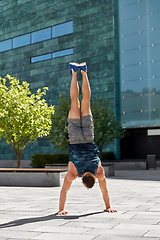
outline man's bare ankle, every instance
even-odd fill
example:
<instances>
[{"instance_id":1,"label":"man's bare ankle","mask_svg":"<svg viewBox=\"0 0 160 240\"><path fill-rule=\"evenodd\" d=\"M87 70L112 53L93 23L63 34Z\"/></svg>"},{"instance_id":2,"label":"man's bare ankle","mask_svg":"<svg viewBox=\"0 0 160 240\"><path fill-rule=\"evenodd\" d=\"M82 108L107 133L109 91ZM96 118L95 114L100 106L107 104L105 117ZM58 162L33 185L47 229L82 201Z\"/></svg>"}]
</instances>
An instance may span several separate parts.
<instances>
[{"instance_id":1,"label":"man's bare ankle","mask_svg":"<svg viewBox=\"0 0 160 240\"><path fill-rule=\"evenodd\" d=\"M73 75L77 75L77 71L76 73L72 68L72 73Z\"/></svg>"},{"instance_id":2,"label":"man's bare ankle","mask_svg":"<svg viewBox=\"0 0 160 240\"><path fill-rule=\"evenodd\" d=\"M87 71L85 71L81 70L81 74L83 75L87 75Z\"/></svg>"}]
</instances>

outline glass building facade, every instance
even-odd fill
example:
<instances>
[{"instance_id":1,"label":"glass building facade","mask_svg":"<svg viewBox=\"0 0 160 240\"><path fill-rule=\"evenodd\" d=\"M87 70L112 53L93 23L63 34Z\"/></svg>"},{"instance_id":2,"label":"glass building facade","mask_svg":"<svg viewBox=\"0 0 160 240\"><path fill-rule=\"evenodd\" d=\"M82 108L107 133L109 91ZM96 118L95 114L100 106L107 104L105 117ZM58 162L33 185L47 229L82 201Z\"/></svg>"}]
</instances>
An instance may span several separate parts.
<instances>
[{"instance_id":1,"label":"glass building facade","mask_svg":"<svg viewBox=\"0 0 160 240\"><path fill-rule=\"evenodd\" d=\"M119 0L119 42L120 70L121 106L122 118L121 118L123 125L126 129L125 138L121 140L121 158L141 158L146 159L147 155L152 154L156 155L157 158L160 158L160 153L159 146L160 136L159 132L160 126L160 74L159 70L160 58L159 51L160 53L160 0Z\"/></svg>"},{"instance_id":2,"label":"glass building facade","mask_svg":"<svg viewBox=\"0 0 160 240\"><path fill-rule=\"evenodd\" d=\"M122 121L127 122L123 125L128 128L143 127L160 126L160 104L159 106L160 98L160 74L159 70L160 58L160 17L160 1L156 0L144 0L140 1L128 0L119 0L119 30L120 52L120 68L121 90L121 103Z\"/></svg>"}]
</instances>

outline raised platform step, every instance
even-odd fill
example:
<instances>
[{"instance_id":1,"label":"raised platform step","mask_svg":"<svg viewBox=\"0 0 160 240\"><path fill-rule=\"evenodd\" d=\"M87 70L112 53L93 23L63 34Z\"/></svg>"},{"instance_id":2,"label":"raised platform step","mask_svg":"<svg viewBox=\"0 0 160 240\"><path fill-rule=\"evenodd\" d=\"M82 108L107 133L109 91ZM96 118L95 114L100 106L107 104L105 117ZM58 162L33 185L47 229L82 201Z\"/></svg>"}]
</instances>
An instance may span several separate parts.
<instances>
[{"instance_id":1,"label":"raised platform step","mask_svg":"<svg viewBox=\"0 0 160 240\"><path fill-rule=\"evenodd\" d=\"M55 169L39 168L0 168L0 172L47 172L45 173L50 172L63 172L68 170L67 168L63 169Z\"/></svg>"},{"instance_id":2,"label":"raised platform step","mask_svg":"<svg viewBox=\"0 0 160 240\"><path fill-rule=\"evenodd\" d=\"M107 162L109 164L114 164L114 169L117 170L147 170L147 161L142 159L130 160L132 159L128 159L124 160L118 160ZM156 162L156 166L159 167L160 167L160 162L158 159Z\"/></svg>"},{"instance_id":3,"label":"raised platform step","mask_svg":"<svg viewBox=\"0 0 160 240\"><path fill-rule=\"evenodd\" d=\"M105 177L115 176L114 175L114 169L115 171L114 165L115 164L111 163L102 162L102 166L105 172Z\"/></svg>"},{"instance_id":4,"label":"raised platform step","mask_svg":"<svg viewBox=\"0 0 160 240\"><path fill-rule=\"evenodd\" d=\"M0 186L8 186L27 187L58 187L62 185L62 182L65 175L67 171L67 169L56 169L34 168L29 169L21 168L0 168Z\"/></svg>"}]
</instances>

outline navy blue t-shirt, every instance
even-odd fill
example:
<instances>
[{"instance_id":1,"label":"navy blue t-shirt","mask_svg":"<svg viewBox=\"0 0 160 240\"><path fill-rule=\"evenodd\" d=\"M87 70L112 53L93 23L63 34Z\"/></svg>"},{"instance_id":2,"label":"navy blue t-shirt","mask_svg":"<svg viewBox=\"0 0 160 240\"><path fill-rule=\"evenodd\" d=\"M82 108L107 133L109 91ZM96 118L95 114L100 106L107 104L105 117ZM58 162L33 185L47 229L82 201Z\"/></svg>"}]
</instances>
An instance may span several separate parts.
<instances>
[{"instance_id":1,"label":"navy blue t-shirt","mask_svg":"<svg viewBox=\"0 0 160 240\"><path fill-rule=\"evenodd\" d=\"M75 166L77 170L79 178L82 174L86 172L90 172L94 175L96 175L98 166L100 160L99 155L99 151L95 143L94 142L90 143L74 144L69 144L69 161L74 163Z\"/></svg>"}]
</instances>

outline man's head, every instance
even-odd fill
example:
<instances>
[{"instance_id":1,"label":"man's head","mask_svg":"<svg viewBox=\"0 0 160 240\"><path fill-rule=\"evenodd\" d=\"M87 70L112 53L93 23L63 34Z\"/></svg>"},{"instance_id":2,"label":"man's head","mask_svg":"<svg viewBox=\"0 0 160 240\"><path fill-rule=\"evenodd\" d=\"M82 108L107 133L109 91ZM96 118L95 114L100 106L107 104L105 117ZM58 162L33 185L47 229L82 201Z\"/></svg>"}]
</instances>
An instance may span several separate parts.
<instances>
[{"instance_id":1,"label":"man's head","mask_svg":"<svg viewBox=\"0 0 160 240\"><path fill-rule=\"evenodd\" d=\"M83 174L82 177L82 181L85 187L88 188L92 188L94 185L96 180L94 175L92 173L88 172L87 172Z\"/></svg>"}]
</instances>

